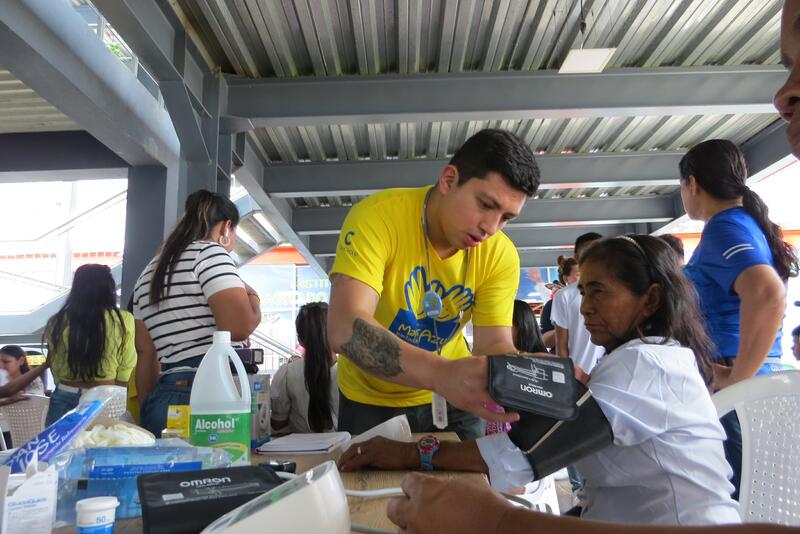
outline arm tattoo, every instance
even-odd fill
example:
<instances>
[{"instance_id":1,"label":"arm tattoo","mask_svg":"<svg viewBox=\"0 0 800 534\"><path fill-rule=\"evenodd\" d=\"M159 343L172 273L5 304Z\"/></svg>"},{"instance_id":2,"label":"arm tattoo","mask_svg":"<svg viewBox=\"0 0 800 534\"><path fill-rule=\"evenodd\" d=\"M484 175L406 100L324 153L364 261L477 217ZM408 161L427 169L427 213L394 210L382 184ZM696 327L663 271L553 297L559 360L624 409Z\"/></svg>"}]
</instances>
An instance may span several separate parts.
<instances>
[{"instance_id":1,"label":"arm tattoo","mask_svg":"<svg viewBox=\"0 0 800 534\"><path fill-rule=\"evenodd\" d=\"M393 377L403 372L400 362L400 342L390 333L372 325L363 319L357 318L353 324L353 330L351 338L341 346L341 351L352 361L364 370L372 374L385 377Z\"/></svg>"}]
</instances>

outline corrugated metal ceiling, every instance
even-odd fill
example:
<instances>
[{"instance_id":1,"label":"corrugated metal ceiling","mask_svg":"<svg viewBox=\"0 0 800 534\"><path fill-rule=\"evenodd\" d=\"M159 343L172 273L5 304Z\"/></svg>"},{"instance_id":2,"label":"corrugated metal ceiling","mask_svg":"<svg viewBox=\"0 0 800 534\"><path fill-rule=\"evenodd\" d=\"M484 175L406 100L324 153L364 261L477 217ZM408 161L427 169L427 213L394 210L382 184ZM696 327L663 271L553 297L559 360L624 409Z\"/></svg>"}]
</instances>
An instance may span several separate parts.
<instances>
[{"instance_id":1,"label":"corrugated metal ceiling","mask_svg":"<svg viewBox=\"0 0 800 534\"><path fill-rule=\"evenodd\" d=\"M335 76L345 74L370 74L557 69L570 48L580 46L579 0L266 0L173 0L172 5L206 55L225 72L254 77ZM449 156L471 134L484 127L499 127L517 132L539 153L646 150L680 150L708 137L725 137L742 143L776 119L776 114L749 115L652 116L511 121L482 121L316 126L258 129L252 132L266 161L288 163L374 159L440 158ZM583 4L587 27L585 47L618 47L608 67L643 67L736 64L774 64L779 62L778 40L781 0L750 1L744 0L588 0ZM542 192L543 197L562 195L568 197L672 193L674 187L634 187ZM348 205L359 197L292 199L297 206Z\"/></svg>"},{"instance_id":2,"label":"corrugated metal ceiling","mask_svg":"<svg viewBox=\"0 0 800 534\"><path fill-rule=\"evenodd\" d=\"M6 133L38 132L68 130L79 130L82 129L68 117L47 101L39 96L31 89L7 71L0 69L0 134Z\"/></svg>"},{"instance_id":3,"label":"corrugated metal ceiling","mask_svg":"<svg viewBox=\"0 0 800 534\"><path fill-rule=\"evenodd\" d=\"M360 74L555 69L559 67L570 48L579 46L579 0L234 0L173 0L215 61L223 70L253 77ZM781 0L585 0L584 11L587 24L585 47L618 47L608 67L637 67L777 63Z\"/></svg>"}]
</instances>

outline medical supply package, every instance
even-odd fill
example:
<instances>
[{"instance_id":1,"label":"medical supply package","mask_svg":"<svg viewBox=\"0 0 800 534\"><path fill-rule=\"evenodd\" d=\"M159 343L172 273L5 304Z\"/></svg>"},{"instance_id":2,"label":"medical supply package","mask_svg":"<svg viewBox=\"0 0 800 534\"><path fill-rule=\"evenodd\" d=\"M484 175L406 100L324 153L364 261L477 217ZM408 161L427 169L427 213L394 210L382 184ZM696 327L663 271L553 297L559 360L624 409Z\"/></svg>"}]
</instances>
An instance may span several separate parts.
<instances>
[{"instance_id":1,"label":"medical supply package","mask_svg":"<svg viewBox=\"0 0 800 534\"><path fill-rule=\"evenodd\" d=\"M174 534L199 532L206 526L228 512L278 486L284 482L275 472L266 466L239 466L227 468L142 475L138 477L138 488L141 501L144 534Z\"/></svg>"}]
</instances>

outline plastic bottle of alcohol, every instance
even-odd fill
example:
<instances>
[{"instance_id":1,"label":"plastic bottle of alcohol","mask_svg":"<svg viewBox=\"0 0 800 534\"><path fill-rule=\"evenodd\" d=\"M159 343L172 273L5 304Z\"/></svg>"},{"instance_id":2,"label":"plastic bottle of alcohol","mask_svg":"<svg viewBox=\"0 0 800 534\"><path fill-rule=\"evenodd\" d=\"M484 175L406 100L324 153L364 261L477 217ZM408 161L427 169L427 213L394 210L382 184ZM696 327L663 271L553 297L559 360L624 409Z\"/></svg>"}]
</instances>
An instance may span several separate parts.
<instances>
[{"instance_id":1,"label":"plastic bottle of alcohol","mask_svg":"<svg viewBox=\"0 0 800 534\"><path fill-rule=\"evenodd\" d=\"M212 345L204 357L196 373L190 397L190 441L194 446L222 448L231 454L233 465L250 465L251 419L251 395L248 379L243 364L231 345L230 331L218 331L214 333ZM240 387L237 389L230 367L231 361L236 369Z\"/></svg>"}]
</instances>

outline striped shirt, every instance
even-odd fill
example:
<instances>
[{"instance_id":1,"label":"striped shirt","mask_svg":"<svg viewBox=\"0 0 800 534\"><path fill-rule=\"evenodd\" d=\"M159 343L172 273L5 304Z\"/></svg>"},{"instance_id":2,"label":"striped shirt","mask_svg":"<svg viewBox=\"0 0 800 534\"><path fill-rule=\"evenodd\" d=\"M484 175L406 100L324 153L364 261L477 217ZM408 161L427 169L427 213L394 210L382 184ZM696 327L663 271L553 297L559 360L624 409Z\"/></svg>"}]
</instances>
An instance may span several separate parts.
<instances>
[{"instance_id":1,"label":"striped shirt","mask_svg":"<svg viewBox=\"0 0 800 534\"><path fill-rule=\"evenodd\" d=\"M172 278L169 284L165 286L165 298L151 305L149 294L151 279L158 260L158 256L149 263L137 280L134 290L134 317L144 322L155 346L160 364L174 364L189 358L201 356L210 348L216 326L213 314L208 304L208 298L222 290L233 288L244 288L244 284L236 271L235 263L226 250L219 244L203 241L196 241L187 246L173 265ZM192 368L178 366L170 368L168 372L184 371Z\"/></svg>"}]
</instances>

